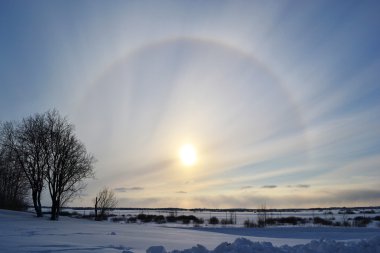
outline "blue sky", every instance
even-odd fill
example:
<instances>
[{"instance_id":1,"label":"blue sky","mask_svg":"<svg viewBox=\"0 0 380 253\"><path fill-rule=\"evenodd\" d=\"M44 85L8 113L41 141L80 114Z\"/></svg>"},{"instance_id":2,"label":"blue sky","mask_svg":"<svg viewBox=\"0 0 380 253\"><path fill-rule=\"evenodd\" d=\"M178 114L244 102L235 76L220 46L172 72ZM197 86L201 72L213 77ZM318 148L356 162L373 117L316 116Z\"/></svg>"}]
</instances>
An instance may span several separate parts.
<instances>
[{"instance_id":1,"label":"blue sky","mask_svg":"<svg viewBox=\"0 0 380 253\"><path fill-rule=\"evenodd\" d=\"M34 113L56 108L76 126L77 135L97 158L96 179L88 181L88 187L82 197L71 205L90 205L95 193L105 186L115 189L121 206L150 207L258 207L264 203L271 208L290 207L380 205L380 71L380 5L378 1L0 1L0 121L17 120ZM188 142L195 147L198 157L195 166L186 167L179 161L178 150Z\"/></svg>"}]
</instances>

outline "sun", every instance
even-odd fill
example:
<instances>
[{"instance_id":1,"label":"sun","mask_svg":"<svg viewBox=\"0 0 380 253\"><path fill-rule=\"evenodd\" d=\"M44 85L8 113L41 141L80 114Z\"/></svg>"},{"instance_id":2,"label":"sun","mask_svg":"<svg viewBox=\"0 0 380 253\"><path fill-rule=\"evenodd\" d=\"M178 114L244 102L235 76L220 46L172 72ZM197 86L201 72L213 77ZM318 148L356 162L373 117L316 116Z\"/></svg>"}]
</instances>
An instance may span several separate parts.
<instances>
[{"instance_id":1,"label":"sun","mask_svg":"<svg viewBox=\"0 0 380 253\"><path fill-rule=\"evenodd\" d=\"M197 159L197 155L196 150L194 146L190 144L186 144L182 146L181 147L179 151L179 156L181 161L183 165L188 166L192 166L196 163Z\"/></svg>"}]
</instances>

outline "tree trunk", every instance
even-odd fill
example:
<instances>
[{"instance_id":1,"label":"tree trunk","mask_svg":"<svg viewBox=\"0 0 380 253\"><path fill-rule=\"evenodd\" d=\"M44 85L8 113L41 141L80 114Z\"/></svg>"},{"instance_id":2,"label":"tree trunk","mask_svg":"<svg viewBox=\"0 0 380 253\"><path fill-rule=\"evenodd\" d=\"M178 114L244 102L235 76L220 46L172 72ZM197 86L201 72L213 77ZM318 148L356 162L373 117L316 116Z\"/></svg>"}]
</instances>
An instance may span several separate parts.
<instances>
[{"instance_id":1,"label":"tree trunk","mask_svg":"<svg viewBox=\"0 0 380 253\"><path fill-rule=\"evenodd\" d=\"M61 206L59 198L58 199L56 198L52 198L51 216L50 220L57 220L59 219L60 209L60 204Z\"/></svg>"},{"instance_id":2,"label":"tree trunk","mask_svg":"<svg viewBox=\"0 0 380 253\"><path fill-rule=\"evenodd\" d=\"M51 211L51 218L49 219L53 220L56 220L56 205L54 201L53 200Z\"/></svg>"},{"instance_id":3,"label":"tree trunk","mask_svg":"<svg viewBox=\"0 0 380 253\"><path fill-rule=\"evenodd\" d=\"M60 213L61 207L60 197L57 201L56 208L56 220L59 220Z\"/></svg>"},{"instance_id":4,"label":"tree trunk","mask_svg":"<svg viewBox=\"0 0 380 253\"><path fill-rule=\"evenodd\" d=\"M95 203L95 220L98 220L97 211L98 213L98 199L96 196Z\"/></svg>"},{"instance_id":5,"label":"tree trunk","mask_svg":"<svg viewBox=\"0 0 380 253\"><path fill-rule=\"evenodd\" d=\"M57 207L58 209L57 204L58 204L56 198L54 197L52 197L51 215L50 219L53 220L57 220Z\"/></svg>"},{"instance_id":6,"label":"tree trunk","mask_svg":"<svg viewBox=\"0 0 380 253\"><path fill-rule=\"evenodd\" d=\"M38 214L39 212L40 216L37 217L42 217L43 215L42 211L41 198L41 191L38 191L37 194L37 202Z\"/></svg>"},{"instance_id":7,"label":"tree trunk","mask_svg":"<svg viewBox=\"0 0 380 253\"><path fill-rule=\"evenodd\" d=\"M38 191L34 190L32 190L32 196L34 208L36 212L37 217L41 217L43 216L42 209L40 201L40 197L38 193Z\"/></svg>"}]
</instances>

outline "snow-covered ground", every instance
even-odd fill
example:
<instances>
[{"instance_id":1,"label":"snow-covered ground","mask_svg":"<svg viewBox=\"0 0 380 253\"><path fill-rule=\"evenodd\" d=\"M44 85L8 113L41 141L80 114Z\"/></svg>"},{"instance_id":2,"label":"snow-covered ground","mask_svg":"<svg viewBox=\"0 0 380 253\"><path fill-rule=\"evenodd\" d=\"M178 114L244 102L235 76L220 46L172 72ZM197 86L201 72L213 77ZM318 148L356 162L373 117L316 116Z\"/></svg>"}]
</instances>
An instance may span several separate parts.
<instances>
[{"instance_id":1,"label":"snow-covered ground","mask_svg":"<svg viewBox=\"0 0 380 253\"><path fill-rule=\"evenodd\" d=\"M35 218L32 213L28 213L0 210L0 252L125 252L144 252L161 253L164 248L168 251L190 249L198 244L203 245L194 248L186 253L203 253L208 252L206 248L216 253L229 252L239 252L243 253L256 252L322 252L369 252L380 253L380 228L347 228L319 227L299 228L295 227L260 229L232 228L175 228L152 224L124 224L109 222L97 222L88 220L63 217L58 221L51 221L46 218ZM344 242L340 242L325 240L320 241L321 238L344 240ZM237 239L243 237L249 240ZM164 246L151 248L151 246ZM311 241L315 238L319 241ZM365 241L358 241L365 238Z\"/></svg>"}]
</instances>

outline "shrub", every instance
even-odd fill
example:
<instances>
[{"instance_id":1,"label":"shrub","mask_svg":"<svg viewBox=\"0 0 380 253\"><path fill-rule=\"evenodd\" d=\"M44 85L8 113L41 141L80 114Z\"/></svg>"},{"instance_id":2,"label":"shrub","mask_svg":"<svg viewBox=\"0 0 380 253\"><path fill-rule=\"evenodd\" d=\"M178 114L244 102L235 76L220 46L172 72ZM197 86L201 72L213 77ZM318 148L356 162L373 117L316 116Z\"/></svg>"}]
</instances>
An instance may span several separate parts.
<instances>
[{"instance_id":1,"label":"shrub","mask_svg":"<svg viewBox=\"0 0 380 253\"><path fill-rule=\"evenodd\" d=\"M193 222L195 224L203 224L204 222L204 220L202 219L200 219L193 215L182 215L178 216L168 215L170 216L166 216L166 221L169 222L182 222L184 224L190 224L188 223Z\"/></svg>"},{"instance_id":2,"label":"shrub","mask_svg":"<svg viewBox=\"0 0 380 253\"><path fill-rule=\"evenodd\" d=\"M265 218L265 220L260 218L258 218L257 225L258 227L262 227L261 228L266 226L267 225L266 220Z\"/></svg>"},{"instance_id":3,"label":"shrub","mask_svg":"<svg viewBox=\"0 0 380 253\"><path fill-rule=\"evenodd\" d=\"M142 222L147 223L147 222L151 222L153 220L154 216L155 215L147 215L142 213L138 215L137 218L139 220Z\"/></svg>"},{"instance_id":4,"label":"shrub","mask_svg":"<svg viewBox=\"0 0 380 253\"><path fill-rule=\"evenodd\" d=\"M316 224L324 225L329 226L333 225L333 222L329 220L318 217L316 217L313 219L313 223Z\"/></svg>"},{"instance_id":5,"label":"shrub","mask_svg":"<svg viewBox=\"0 0 380 253\"><path fill-rule=\"evenodd\" d=\"M257 227L256 223L255 222L248 219L244 221L244 227L248 228Z\"/></svg>"},{"instance_id":6,"label":"shrub","mask_svg":"<svg viewBox=\"0 0 380 253\"><path fill-rule=\"evenodd\" d=\"M176 217L176 221L179 221L183 223L184 224L189 224L191 220L192 221L193 221L197 219L195 216L191 215L187 216L185 215L181 215Z\"/></svg>"},{"instance_id":7,"label":"shrub","mask_svg":"<svg viewBox=\"0 0 380 253\"><path fill-rule=\"evenodd\" d=\"M228 219L221 219L220 224L226 225L230 224L234 224L234 223L233 219L226 218Z\"/></svg>"},{"instance_id":8,"label":"shrub","mask_svg":"<svg viewBox=\"0 0 380 253\"><path fill-rule=\"evenodd\" d=\"M204 219L202 218L198 218L198 219L193 221L194 224L197 225L204 224Z\"/></svg>"},{"instance_id":9,"label":"shrub","mask_svg":"<svg viewBox=\"0 0 380 253\"><path fill-rule=\"evenodd\" d=\"M168 215L170 216L166 216L166 221L169 222L176 222L177 221L177 217L173 215Z\"/></svg>"},{"instance_id":10,"label":"shrub","mask_svg":"<svg viewBox=\"0 0 380 253\"><path fill-rule=\"evenodd\" d=\"M219 219L216 217L214 216L209 219L209 224L210 224L214 225L219 224Z\"/></svg>"},{"instance_id":11,"label":"shrub","mask_svg":"<svg viewBox=\"0 0 380 253\"><path fill-rule=\"evenodd\" d=\"M266 221L266 225L276 225L278 222L279 221L275 218L267 218Z\"/></svg>"},{"instance_id":12,"label":"shrub","mask_svg":"<svg viewBox=\"0 0 380 253\"><path fill-rule=\"evenodd\" d=\"M353 226L360 227L365 227L371 222L371 218L368 217L358 216L354 218L353 222Z\"/></svg>"},{"instance_id":13,"label":"shrub","mask_svg":"<svg viewBox=\"0 0 380 253\"><path fill-rule=\"evenodd\" d=\"M301 224L305 224L307 221L307 219L304 219L299 217L289 216L290 217L272 218L267 218L266 221L266 225L270 225L285 224L296 225ZM260 223L259 226L261 225Z\"/></svg>"},{"instance_id":14,"label":"shrub","mask_svg":"<svg viewBox=\"0 0 380 253\"><path fill-rule=\"evenodd\" d=\"M278 219L279 223L286 224L296 225L299 224L304 224L306 223L306 219L305 219L298 217L291 216L289 217L283 217Z\"/></svg>"},{"instance_id":15,"label":"shrub","mask_svg":"<svg viewBox=\"0 0 380 253\"><path fill-rule=\"evenodd\" d=\"M166 222L165 217L163 215L159 215L154 217L154 222L158 223L159 224L167 223Z\"/></svg>"},{"instance_id":16,"label":"shrub","mask_svg":"<svg viewBox=\"0 0 380 253\"><path fill-rule=\"evenodd\" d=\"M113 217L112 216L111 221L116 222L126 221L125 217L119 217L121 216L117 217Z\"/></svg>"},{"instance_id":17,"label":"shrub","mask_svg":"<svg viewBox=\"0 0 380 253\"><path fill-rule=\"evenodd\" d=\"M127 220L128 223L136 223L137 221L137 217L129 217Z\"/></svg>"}]
</instances>

